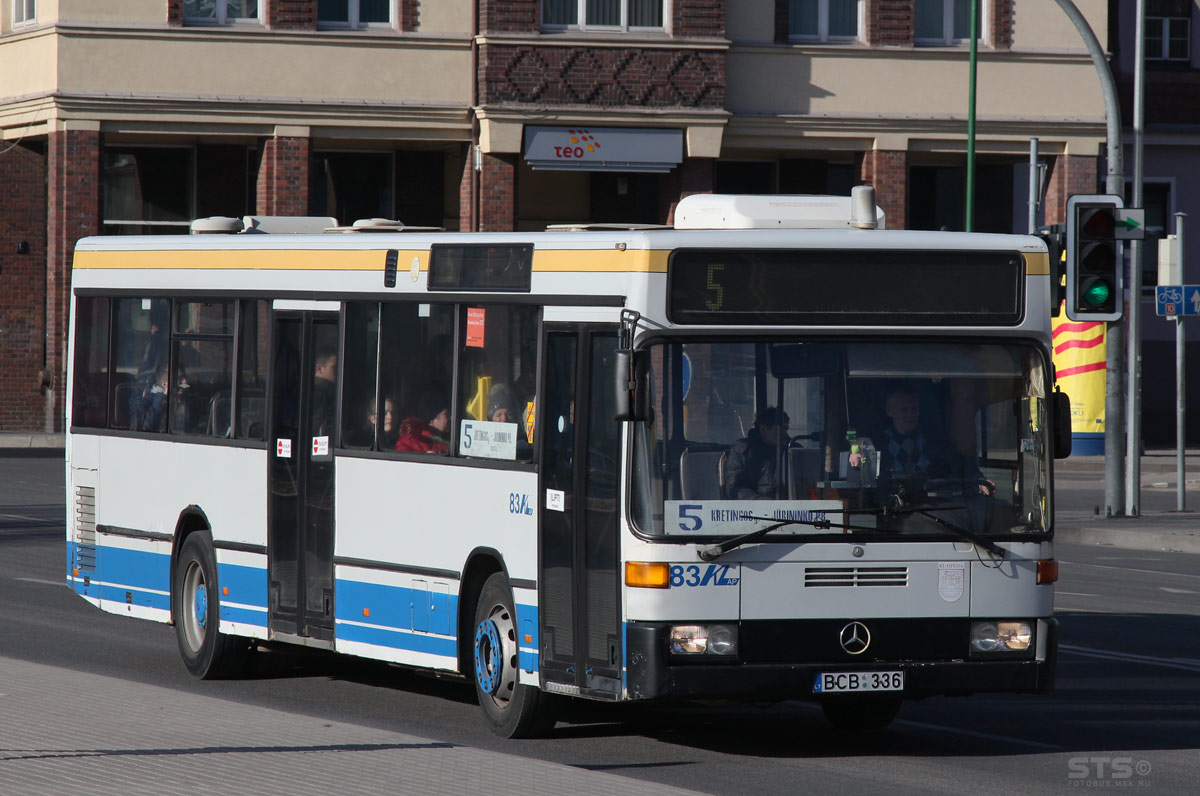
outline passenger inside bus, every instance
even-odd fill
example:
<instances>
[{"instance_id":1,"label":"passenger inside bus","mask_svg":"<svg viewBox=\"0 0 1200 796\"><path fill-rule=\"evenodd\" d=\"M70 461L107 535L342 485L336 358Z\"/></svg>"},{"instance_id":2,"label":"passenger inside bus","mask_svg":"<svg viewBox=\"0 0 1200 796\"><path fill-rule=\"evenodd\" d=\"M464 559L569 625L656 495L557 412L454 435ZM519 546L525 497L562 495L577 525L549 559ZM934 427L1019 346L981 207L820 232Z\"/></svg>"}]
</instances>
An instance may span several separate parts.
<instances>
[{"instance_id":1,"label":"passenger inside bus","mask_svg":"<svg viewBox=\"0 0 1200 796\"><path fill-rule=\"evenodd\" d=\"M944 518L964 526L985 526L989 512L987 499L996 494L996 484L980 472L973 440L961 439L956 442L941 429L921 422L921 395L917 388L909 384L897 384L888 389L883 409L887 420L880 436L879 496L882 504L894 507L953 504L958 516ZM905 531L917 524L906 520L915 519L927 527L923 517L901 517L892 526Z\"/></svg>"},{"instance_id":2,"label":"passenger inside bus","mask_svg":"<svg viewBox=\"0 0 1200 796\"><path fill-rule=\"evenodd\" d=\"M344 444L348 447L370 450L375 443L376 427L378 421L375 398L373 396L366 406L365 423L348 433ZM398 440L399 435L395 429L394 416L394 401L389 397L384 402L383 425L380 431L379 448L383 450L394 449Z\"/></svg>"},{"instance_id":3,"label":"passenger inside bus","mask_svg":"<svg viewBox=\"0 0 1200 796\"><path fill-rule=\"evenodd\" d=\"M746 437L740 439L731 446L725 459L725 479L727 498L740 500L755 499L774 499L776 495L776 473L780 443L785 449L790 441L788 433L790 418L776 407L769 406L759 410L756 416L754 426Z\"/></svg>"},{"instance_id":4,"label":"passenger inside bus","mask_svg":"<svg viewBox=\"0 0 1200 796\"><path fill-rule=\"evenodd\" d=\"M337 385L337 372L338 356L336 350L323 349L318 351L315 358L314 377L312 385L312 427L314 436L324 436L331 435L335 424Z\"/></svg>"},{"instance_id":5,"label":"passenger inside bus","mask_svg":"<svg viewBox=\"0 0 1200 796\"><path fill-rule=\"evenodd\" d=\"M145 387L144 392L136 397L131 412L136 430L162 432L166 430L167 404L169 384L169 370L165 361L155 368L153 381Z\"/></svg>"},{"instance_id":6,"label":"passenger inside bus","mask_svg":"<svg viewBox=\"0 0 1200 796\"><path fill-rule=\"evenodd\" d=\"M395 446L396 450L401 451L445 454L449 452L448 434L450 422L450 414L449 401L435 391L429 391L421 396L417 408L418 414L404 419L400 426L400 434Z\"/></svg>"}]
</instances>

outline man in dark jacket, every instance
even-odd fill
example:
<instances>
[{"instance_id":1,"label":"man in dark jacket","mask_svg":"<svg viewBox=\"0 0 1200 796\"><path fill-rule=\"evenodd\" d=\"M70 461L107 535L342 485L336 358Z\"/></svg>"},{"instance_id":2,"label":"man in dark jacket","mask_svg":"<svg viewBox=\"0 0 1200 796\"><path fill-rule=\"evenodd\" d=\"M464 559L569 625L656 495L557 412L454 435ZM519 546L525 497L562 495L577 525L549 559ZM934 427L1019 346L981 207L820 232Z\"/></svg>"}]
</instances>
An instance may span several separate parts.
<instances>
[{"instance_id":1,"label":"man in dark jacket","mask_svg":"<svg viewBox=\"0 0 1200 796\"><path fill-rule=\"evenodd\" d=\"M731 446L726 457L725 472L725 489L728 499L774 499L776 495L776 475L779 447L788 445L789 417L775 407L765 407L757 413L754 426L747 437L740 439Z\"/></svg>"}]
</instances>

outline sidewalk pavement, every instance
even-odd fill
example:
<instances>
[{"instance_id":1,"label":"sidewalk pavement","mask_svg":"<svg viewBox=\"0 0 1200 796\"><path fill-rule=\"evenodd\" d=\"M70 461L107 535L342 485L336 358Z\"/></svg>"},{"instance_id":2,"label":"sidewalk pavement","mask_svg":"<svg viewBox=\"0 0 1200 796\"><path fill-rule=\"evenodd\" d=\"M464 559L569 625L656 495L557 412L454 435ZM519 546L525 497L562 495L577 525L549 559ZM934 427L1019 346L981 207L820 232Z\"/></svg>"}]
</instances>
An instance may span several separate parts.
<instances>
[{"instance_id":1,"label":"sidewalk pavement","mask_svg":"<svg viewBox=\"0 0 1200 796\"><path fill-rule=\"evenodd\" d=\"M0 790L7 796L56 796L73 791L98 796L275 796L323 796L336 793L382 796L484 793L515 788L522 794L555 796L574 793L629 794L633 796L694 796L694 791L584 768L423 738L382 729L349 724L0 656L0 695L5 719L0 722ZM512 741L516 753L523 742Z\"/></svg>"},{"instance_id":2,"label":"sidewalk pavement","mask_svg":"<svg viewBox=\"0 0 1200 796\"><path fill-rule=\"evenodd\" d=\"M1055 538L1063 543L1109 546L1135 550L1163 551L1200 554L1200 450L1185 450L1185 512L1177 511L1177 459L1175 450L1147 451L1141 458L1140 516L1104 516L1105 460L1103 456L1075 456L1055 462Z\"/></svg>"},{"instance_id":3,"label":"sidewalk pavement","mask_svg":"<svg viewBox=\"0 0 1200 796\"><path fill-rule=\"evenodd\" d=\"M0 432L0 449L63 449L65 442L65 434L61 433L33 432Z\"/></svg>"}]
</instances>

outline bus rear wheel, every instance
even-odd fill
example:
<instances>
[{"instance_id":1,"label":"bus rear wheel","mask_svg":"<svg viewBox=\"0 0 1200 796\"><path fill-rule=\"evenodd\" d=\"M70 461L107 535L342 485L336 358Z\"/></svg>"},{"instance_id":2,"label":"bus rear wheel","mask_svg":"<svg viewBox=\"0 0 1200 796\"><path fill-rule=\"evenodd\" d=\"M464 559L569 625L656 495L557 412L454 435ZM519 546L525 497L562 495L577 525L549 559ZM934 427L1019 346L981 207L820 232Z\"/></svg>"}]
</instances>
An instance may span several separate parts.
<instances>
[{"instance_id":1,"label":"bus rear wheel","mask_svg":"<svg viewBox=\"0 0 1200 796\"><path fill-rule=\"evenodd\" d=\"M538 737L553 728L555 720L551 698L536 687L519 683L519 648L516 618L511 590L507 578L501 573L495 573L485 581L476 607L474 629L472 637L474 681L479 702L490 728L502 737L513 738Z\"/></svg>"},{"instance_id":2,"label":"bus rear wheel","mask_svg":"<svg viewBox=\"0 0 1200 796\"><path fill-rule=\"evenodd\" d=\"M178 645L184 664L191 674L204 679L231 677L242 673L249 658L250 643L247 639L219 633L220 614L217 569L211 536L207 530L190 533L181 547L174 573L171 604Z\"/></svg>"},{"instance_id":3,"label":"bus rear wheel","mask_svg":"<svg viewBox=\"0 0 1200 796\"><path fill-rule=\"evenodd\" d=\"M838 730L854 732L876 732L881 731L891 724L898 714L902 704L902 699L892 697L880 698L843 697L827 699L821 702L822 709L828 721Z\"/></svg>"}]
</instances>

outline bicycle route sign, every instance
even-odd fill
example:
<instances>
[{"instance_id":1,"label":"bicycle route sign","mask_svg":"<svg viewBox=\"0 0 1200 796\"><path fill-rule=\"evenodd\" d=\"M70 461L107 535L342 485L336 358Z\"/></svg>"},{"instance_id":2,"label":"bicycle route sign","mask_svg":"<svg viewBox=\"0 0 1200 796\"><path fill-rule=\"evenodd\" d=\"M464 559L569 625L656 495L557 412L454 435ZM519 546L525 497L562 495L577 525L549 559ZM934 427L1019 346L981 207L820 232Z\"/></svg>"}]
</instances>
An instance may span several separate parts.
<instances>
[{"instance_id":1,"label":"bicycle route sign","mask_svg":"<svg viewBox=\"0 0 1200 796\"><path fill-rule=\"evenodd\" d=\"M1164 317L1191 316L1200 316L1200 285L1158 285L1156 289L1156 315Z\"/></svg>"}]
</instances>

